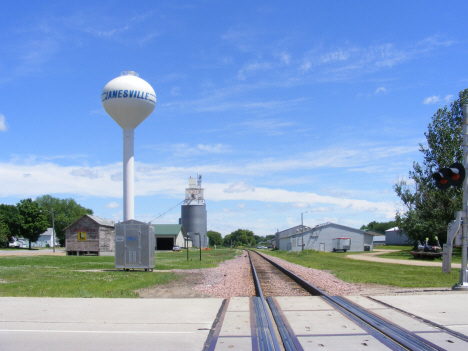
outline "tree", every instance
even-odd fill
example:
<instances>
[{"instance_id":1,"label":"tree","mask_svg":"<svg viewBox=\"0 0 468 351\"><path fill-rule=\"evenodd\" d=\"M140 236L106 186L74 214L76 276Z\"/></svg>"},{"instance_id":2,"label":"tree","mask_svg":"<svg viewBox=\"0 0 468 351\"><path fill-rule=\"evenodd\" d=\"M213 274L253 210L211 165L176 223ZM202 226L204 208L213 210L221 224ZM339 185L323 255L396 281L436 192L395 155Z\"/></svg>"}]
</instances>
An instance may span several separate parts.
<instances>
[{"instance_id":1,"label":"tree","mask_svg":"<svg viewBox=\"0 0 468 351\"><path fill-rule=\"evenodd\" d=\"M9 230L7 224L0 220L0 247L7 247L9 242L10 242L9 237Z\"/></svg>"},{"instance_id":2,"label":"tree","mask_svg":"<svg viewBox=\"0 0 468 351\"><path fill-rule=\"evenodd\" d=\"M213 246L214 245L222 245L224 241L220 233L215 231L209 231L208 230L207 235L209 239L209 244Z\"/></svg>"},{"instance_id":3,"label":"tree","mask_svg":"<svg viewBox=\"0 0 468 351\"><path fill-rule=\"evenodd\" d=\"M17 237L19 235L20 225L20 219L18 210L16 206L12 205L0 204L0 219L3 223L7 225L8 233L8 242L11 242L12 237L15 236Z\"/></svg>"},{"instance_id":4,"label":"tree","mask_svg":"<svg viewBox=\"0 0 468 351\"><path fill-rule=\"evenodd\" d=\"M404 210L396 215L397 226L404 231L412 241L429 239L434 244L436 235L442 242L446 242L447 224L454 219L454 211L462 211L462 188L452 187L444 191L437 189L432 178L432 174L441 168L450 166L453 162L463 162L462 135L462 105L468 102L468 88L459 93L459 98L450 104L450 109L446 106L435 113L425 135L427 142L427 146L420 144L420 150L423 154L423 164L413 162L413 170L409 172L410 183L400 179L394 187L404 206Z\"/></svg>"},{"instance_id":5,"label":"tree","mask_svg":"<svg viewBox=\"0 0 468 351\"><path fill-rule=\"evenodd\" d=\"M365 225L364 225L359 229L362 230L371 230L382 233L385 233L386 230L396 227L397 225L396 221L383 222L379 222L373 221Z\"/></svg>"},{"instance_id":6,"label":"tree","mask_svg":"<svg viewBox=\"0 0 468 351\"><path fill-rule=\"evenodd\" d=\"M72 223L81 217L86 214L92 215L93 211L78 204L75 200L70 198L64 199L55 198L49 195L44 195L34 199L41 209L49 211L53 209L56 235L60 242L61 247L65 245L65 228ZM52 227L52 216L46 212L47 218L49 223L49 227Z\"/></svg>"},{"instance_id":7,"label":"tree","mask_svg":"<svg viewBox=\"0 0 468 351\"><path fill-rule=\"evenodd\" d=\"M230 247L231 243L231 239L234 247L241 246L251 246L255 245L256 241L255 242L254 234L252 231L244 229L239 229L224 237L224 246Z\"/></svg>"},{"instance_id":8,"label":"tree","mask_svg":"<svg viewBox=\"0 0 468 351\"><path fill-rule=\"evenodd\" d=\"M20 235L25 238L29 240L29 249L31 249L31 243L37 241L42 233L46 231L49 226L45 213L40 211L40 209L37 203L28 198L20 201L17 205L18 210L20 218Z\"/></svg>"}]
</instances>

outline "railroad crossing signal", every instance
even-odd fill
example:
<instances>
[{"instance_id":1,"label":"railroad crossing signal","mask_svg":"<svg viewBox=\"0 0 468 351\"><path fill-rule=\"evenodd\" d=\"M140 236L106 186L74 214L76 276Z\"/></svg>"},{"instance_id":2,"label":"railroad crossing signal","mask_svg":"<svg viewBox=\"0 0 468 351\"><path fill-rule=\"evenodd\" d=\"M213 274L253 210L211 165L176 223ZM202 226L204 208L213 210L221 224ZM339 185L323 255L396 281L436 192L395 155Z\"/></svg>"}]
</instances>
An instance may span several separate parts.
<instances>
[{"instance_id":1,"label":"railroad crossing signal","mask_svg":"<svg viewBox=\"0 0 468 351\"><path fill-rule=\"evenodd\" d=\"M448 168L443 168L436 172L431 175L435 181L436 186L441 190L445 190L452 186L458 186L462 184L465 178L465 173L466 175L465 169L463 165L459 163L454 163Z\"/></svg>"}]
</instances>

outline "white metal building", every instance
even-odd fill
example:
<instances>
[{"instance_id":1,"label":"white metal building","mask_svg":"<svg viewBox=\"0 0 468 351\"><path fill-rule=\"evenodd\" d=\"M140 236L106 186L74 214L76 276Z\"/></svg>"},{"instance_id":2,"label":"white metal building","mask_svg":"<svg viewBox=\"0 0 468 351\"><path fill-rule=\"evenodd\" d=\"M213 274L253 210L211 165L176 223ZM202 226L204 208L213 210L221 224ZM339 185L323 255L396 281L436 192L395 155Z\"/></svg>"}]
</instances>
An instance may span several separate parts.
<instances>
[{"instance_id":1,"label":"white metal building","mask_svg":"<svg viewBox=\"0 0 468 351\"><path fill-rule=\"evenodd\" d=\"M292 234L281 237L280 236L278 250L297 251L302 251L302 244L304 245L304 249L312 249L318 251L329 252L333 252L333 239L346 237L351 239L351 246L349 250L357 252L362 251L373 251L373 239L374 235L365 233L364 231L341 225L332 223L325 223L309 229L302 234L296 232L296 227L292 228L288 231L294 233Z\"/></svg>"},{"instance_id":2,"label":"white metal building","mask_svg":"<svg viewBox=\"0 0 468 351\"><path fill-rule=\"evenodd\" d=\"M409 239L405 233L397 227L395 227L385 231L385 235L386 237L385 241L385 245L411 245L411 242L407 242L409 241Z\"/></svg>"}]
</instances>

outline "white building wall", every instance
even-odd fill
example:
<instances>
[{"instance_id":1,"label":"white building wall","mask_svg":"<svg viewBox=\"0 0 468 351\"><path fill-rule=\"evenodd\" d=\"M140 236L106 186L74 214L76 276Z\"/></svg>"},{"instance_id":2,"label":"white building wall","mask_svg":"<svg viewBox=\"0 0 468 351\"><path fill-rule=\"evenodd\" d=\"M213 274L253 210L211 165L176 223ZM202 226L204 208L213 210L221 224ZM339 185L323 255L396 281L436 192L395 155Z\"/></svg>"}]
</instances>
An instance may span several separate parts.
<instances>
[{"instance_id":1,"label":"white building wall","mask_svg":"<svg viewBox=\"0 0 468 351\"><path fill-rule=\"evenodd\" d=\"M183 241L185 241L183 236L182 231L180 231L177 236L175 240L175 245L177 245L181 247L185 247L185 242Z\"/></svg>"},{"instance_id":2,"label":"white building wall","mask_svg":"<svg viewBox=\"0 0 468 351\"><path fill-rule=\"evenodd\" d=\"M396 227L397 228L392 228L386 231L385 234L385 245L410 245L412 244L408 242L409 239L406 234L402 231L401 231Z\"/></svg>"}]
</instances>

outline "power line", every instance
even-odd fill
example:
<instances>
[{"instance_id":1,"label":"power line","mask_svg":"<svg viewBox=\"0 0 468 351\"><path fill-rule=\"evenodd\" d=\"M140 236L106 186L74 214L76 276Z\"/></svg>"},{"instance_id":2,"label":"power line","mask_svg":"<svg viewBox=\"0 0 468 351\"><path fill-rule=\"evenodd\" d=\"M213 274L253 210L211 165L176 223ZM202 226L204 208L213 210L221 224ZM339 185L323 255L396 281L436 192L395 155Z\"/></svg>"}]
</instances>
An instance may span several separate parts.
<instances>
[{"instance_id":1,"label":"power line","mask_svg":"<svg viewBox=\"0 0 468 351\"><path fill-rule=\"evenodd\" d=\"M151 223L156 220L156 219L161 218L166 214L171 211L175 208L182 204L182 203L186 201L184 200L182 201L162 214L161 214L149 222Z\"/></svg>"}]
</instances>

